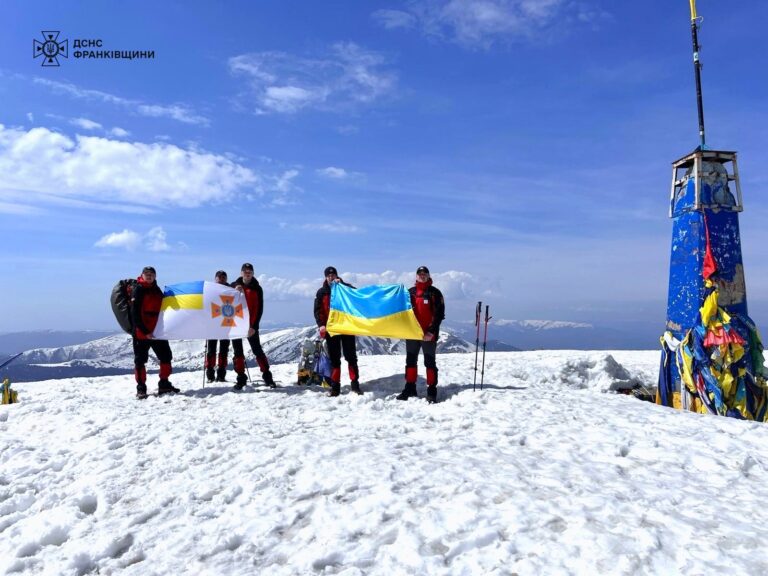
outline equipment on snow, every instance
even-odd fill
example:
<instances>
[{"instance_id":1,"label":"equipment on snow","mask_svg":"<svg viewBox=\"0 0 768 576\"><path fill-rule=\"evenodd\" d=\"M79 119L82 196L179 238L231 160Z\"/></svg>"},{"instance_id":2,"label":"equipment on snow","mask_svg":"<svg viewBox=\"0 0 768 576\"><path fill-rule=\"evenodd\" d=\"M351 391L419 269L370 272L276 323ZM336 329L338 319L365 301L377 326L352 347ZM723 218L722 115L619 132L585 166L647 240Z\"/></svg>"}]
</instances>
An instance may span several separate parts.
<instances>
[{"instance_id":1,"label":"equipment on snow","mask_svg":"<svg viewBox=\"0 0 768 576\"><path fill-rule=\"evenodd\" d=\"M112 290L110 299L112 310L119 325L127 334L133 334L133 323L131 315L131 305L133 298L133 293L138 282L134 279L124 279L117 282Z\"/></svg>"},{"instance_id":2,"label":"equipment on snow","mask_svg":"<svg viewBox=\"0 0 768 576\"><path fill-rule=\"evenodd\" d=\"M479 345L479 336L482 306L482 302L478 301L476 309L475 323L476 327L476 352L474 365L474 369L473 392L476 388L478 355Z\"/></svg>"},{"instance_id":3,"label":"equipment on snow","mask_svg":"<svg viewBox=\"0 0 768 576\"><path fill-rule=\"evenodd\" d=\"M18 396L17 392L11 389L10 380L7 378L5 378L2 385L2 405L18 403ZM3 364L4 365L11 361L9 361Z\"/></svg>"},{"instance_id":4,"label":"equipment on snow","mask_svg":"<svg viewBox=\"0 0 768 576\"><path fill-rule=\"evenodd\" d=\"M323 348L324 340L320 339L306 338L302 344L301 349L301 354L298 365L297 380L298 385L317 385L322 384L323 376L316 369L320 358L323 353Z\"/></svg>"},{"instance_id":5,"label":"equipment on snow","mask_svg":"<svg viewBox=\"0 0 768 576\"><path fill-rule=\"evenodd\" d=\"M321 353L314 367L314 371L319 376L321 380L320 384L324 387L330 387L331 383L331 377L333 369L327 347L324 340L322 347Z\"/></svg>"},{"instance_id":6,"label":"equipment on snow","mask_svg":"<svg viewBox=\"0 0 768 576\"><path fill-rule=\"evenodd\" d=\"M481 370L481 381L480 386L481 390L483 389L484 373L484 365L486 349L487 341L488 322L492 318L489 314L489 305L486 305L485 312L485 322L483 348Z\"/></svg>"}]
</instances>

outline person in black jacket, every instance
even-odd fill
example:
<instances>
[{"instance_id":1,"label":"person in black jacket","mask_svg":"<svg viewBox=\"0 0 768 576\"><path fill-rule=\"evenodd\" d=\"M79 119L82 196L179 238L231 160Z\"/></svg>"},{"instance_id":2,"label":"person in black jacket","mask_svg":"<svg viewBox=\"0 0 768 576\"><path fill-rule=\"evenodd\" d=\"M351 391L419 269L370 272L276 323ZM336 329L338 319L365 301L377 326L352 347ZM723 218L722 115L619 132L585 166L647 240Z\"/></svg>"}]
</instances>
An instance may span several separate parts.
<instances>
[{"instance_id":1,"label":"person in black jacket","mask_svg":"<svg viewBox=\"0 0 768 576\"><path fill-rule=\"evenodd\" d=\"M206 377L208 382L225 382L227 369L230 340L226 339L218 340L207 340L207 348L205 362ZM215 275L215 282L228 286L227 273L223 270L218 270ZM217 345L219 349L218 358L217 357Z\"/></svg>"},{"instance_id":2,"label":"person in black jacket","mask_svg":"<svg viewBox=\"0 0 768 576\"><path fill-rule=\"evenodd\" d=\"M437 400L438 370L436 364L436 349L440 325L445 317L445 307L443 295L437 288L433 286L429 270L426 266L421 266L417 269L415 285L409 289L412 306L416 317L424 333L423 340L406 340L406 353L405 386L402 392L396 398L402 400L417 396L416 384L418 373L418 360L419 350L423 351L426 370L427 390L427 401L434 404Z\"/></svg>"},{"instance_id":3,"label":"person in black jacket","mask_svg":"<svg viewBox=\"0 0 768 576\"><path fill-rule=\"evenodd\" d=\"M263 290L255 276L253 265L249 263L244 263L241 268L241 276L230 285L245 295L249 312L249 324L248 341L259 365L264 383L271 388L276 387L270 368L268 359L260 343L259 326L263 311ZM242 390L248 380L245 373L246 368L242 339L232 340L234 368L237 374L237 378L234 390Z\"/></svg>"},{"instance_id":4,"label":"person in black jacket","mask_svg":"<svg viewBox=\"0 0 768 576\"><path fill-rule=\"evenodd\" d=\"M176 393L180 390L173 386L168 379L172 371L172 353L168 341L156 339L153 333L156 327L161 309L163 296L163 291L157 286L155 269L150 266L146 266L139 277L131 295L131 314L133 327L132 342L134 354L135 378L137 385L136 398L141 399L147 398L146 375L146 364L149 358L149 349L153 350L160 365L159 372L158 395L169 393Z\"/></svg>"},{"instance_id":5,"label":"person in black jacket","mask_svg":"<svg viewBox=\"0 0 768 576\"><path fill-rule=\"evenodd\" d=\"M336 283L341 283L352 288L355 288L338 277L336 268L332 266L327 266L324 271L325 281L316 294L314 302L314 314L319 331L320 338L325 339L328 346L328 353L332 368L331 381L331 389L329 396L338 396L340 392L341 358L342 352L348 365L349 376L351 381L351 392L358 394L364 393L360 389L355 336L349 335L337 335L332 337L327 333L326 326L330 310L331 284Z\"/></svg>"}]
</instances>

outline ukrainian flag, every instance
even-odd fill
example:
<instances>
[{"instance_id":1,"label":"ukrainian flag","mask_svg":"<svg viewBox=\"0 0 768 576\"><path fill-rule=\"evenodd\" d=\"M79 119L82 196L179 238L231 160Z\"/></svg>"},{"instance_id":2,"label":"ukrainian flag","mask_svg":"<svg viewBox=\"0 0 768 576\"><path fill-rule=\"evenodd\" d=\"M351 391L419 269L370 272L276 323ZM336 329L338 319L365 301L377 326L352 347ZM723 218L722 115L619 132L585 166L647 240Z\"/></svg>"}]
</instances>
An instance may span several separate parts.
<instances>
[{"instance_id":1,"label":"ukrainian flag","mask_svg":"<svg viewBox=\"0 0 768 576\"><path fill-rule=\"evenodd\" d=\"M169 309L174 310L203 310L203 305L204 281L195 281L165 286L161 308L161 312Z\"/></svg>"},{"instance_id":2,"label":"ukrainian flag","mask_svg":"<svg viewBox=\"0 0 768 576\"><path fill-rule=\"evenodd\" d=\"M413 312L409 293L402 284L388 285L375 285L354 289L339 283L334 283L331 287L330 312L326 328L331 335L343 334L372 336L401 339L423 339L423 332Z\"/></svg>"},{"instance_id":3,"label":"ukrainian flag","mask_svg":"<svg viewBox=\"0 0 768 576\"><path fill-rule=\"evenodd\" d=\"M154 332L155 338L168 340L185 339L229 339L247 337L249 315L245 296L229 286L207 281L195 281L165 286L158 322Z\"/></svg>"}]
</instances>

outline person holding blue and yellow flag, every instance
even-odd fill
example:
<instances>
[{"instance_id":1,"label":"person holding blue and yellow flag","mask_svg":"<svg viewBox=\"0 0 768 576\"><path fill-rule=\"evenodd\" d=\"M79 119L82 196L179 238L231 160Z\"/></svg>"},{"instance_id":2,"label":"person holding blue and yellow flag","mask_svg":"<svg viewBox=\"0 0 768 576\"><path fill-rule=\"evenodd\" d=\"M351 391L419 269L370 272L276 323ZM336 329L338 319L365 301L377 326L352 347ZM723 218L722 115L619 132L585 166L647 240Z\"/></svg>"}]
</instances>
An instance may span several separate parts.
<instances>
[{"instance_id":1,"label":"person holding blue and yellow flag","mask_svg":"<svg viewBox=\"0 0 768 576\"><path fill-rule=\"evenodd\" d=\"M137 387L136 398L141 399L147 398L146 373L146 364L149 358L149 349L153 350L160 365L159 372L158 395L169 393L176 393L180 390L173 386L168 379L172 371L172 353L168 340L155 338L154 332L157 325L163 301L163 292L158 286L156 280L156 272L153 266L145 266L138 278L132 295L131 310L133 329L132 339Z\"/></svg>"},{"instance_id":2,"label":"person holding blue and yellow flag","mask_svg":"<svg viewBox=\"0 0 768 576\"><path fill-rule=\"evenodd\" d=\"M440 325L445 316L445 309L444 298L440 290L433 286L429 270L426 266L420 266L416 272L416 281L414 286L409 289L411 304L417 320L424 333L422 340L406 339L406 351L405 386L402 392L397 396L397 400L406 400L417 395L416 382L418 374L418 360L419 350L423 351L426 370L427 390L427 401L434 404L437 400L438 370L436 364L436 350Z\"/></svg>"},{"instance_id":3,"label":"person holding blue and yellow flag","mask_svg":"<svg viewBox=\"0 0 768 576\"><path fill-rule=\"evenodd\" d=\"M326 340L332 369L331 378L331 389L329 396L334 397L340 395L341 362L342 348L344 357L347 362L351 385L350 391L357 394L362 394L359 383L359 373L356 350L356 340L354 335L343 334L331 335L326 329L330 313L331 290L332 284L339 284L354 289L355 287L343 281L338 275L336 268L332 266L327 266L324 271L325 280L321 288L317 291L314 303L314 314L318 328L320 338Z\"/></svg>"}]
</instances>

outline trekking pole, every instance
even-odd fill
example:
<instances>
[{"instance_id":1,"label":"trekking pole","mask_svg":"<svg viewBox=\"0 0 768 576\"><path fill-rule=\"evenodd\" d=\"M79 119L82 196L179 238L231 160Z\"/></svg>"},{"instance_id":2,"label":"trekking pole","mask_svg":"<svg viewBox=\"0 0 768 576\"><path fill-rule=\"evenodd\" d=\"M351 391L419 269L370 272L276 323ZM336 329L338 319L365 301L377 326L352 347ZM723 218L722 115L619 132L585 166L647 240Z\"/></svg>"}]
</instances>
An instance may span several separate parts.
<instances>
[{"instance_id":1,"label":"trekking pole","mask_svg":"<svg viewBox=\"0 0 768 576\"><path fill-rule=\"evenodd\" d=\"M486 349L487 339L488 324L490 319L493 318L489 314L489 307L490 306L486 305L485 312L485 323L484 334L483 349L481 369L481 383L480 388L483 389L484 373L484 365Z\"/></svg>"},{"instance_id":2,"label":"trekking pole","mask_svg":"<svg viewBox=\"0 0 768 576\"><path fill-rule=\"evenodd\" d=\"M246 370L246 372L248 377L248 381L252 386L252 381L250 375L249 369L246 356L245 358L244 356L244 363Z\"/></svg>"},{"instance_id":3,"label":"trekking pole","mask_svg":"<svg viewBox=\"0 0 768 576\"><path fill-rule=\"evenodd\" d=\"M475 325L477 329L476 334L476 352L474 365L474 369L473 392L476 388L477 366L478 357L479 341L480 321L482 306L482 302L478 301L476 309Z\"/></svg>"}]
</instances>

